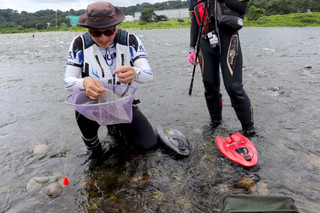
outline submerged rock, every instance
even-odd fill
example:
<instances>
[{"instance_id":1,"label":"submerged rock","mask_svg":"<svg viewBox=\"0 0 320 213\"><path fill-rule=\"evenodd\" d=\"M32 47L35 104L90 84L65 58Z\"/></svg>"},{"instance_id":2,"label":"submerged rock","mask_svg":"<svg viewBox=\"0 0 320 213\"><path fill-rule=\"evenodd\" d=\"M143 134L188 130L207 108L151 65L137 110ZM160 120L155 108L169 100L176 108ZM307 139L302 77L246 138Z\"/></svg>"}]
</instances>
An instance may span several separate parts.
<instances>
[{"instance_id":1,"label":"submerged rock","mask_svg":"<svg viewBox=\"0 0 320 213\"><path fill-rule=\"evenodd\" d=\"M63 189L63 188L59 182L56 182L52 183L45 188L44 188L42 192L48 196L53 198L58 196L62 193Z\"/></svg>"},{"instance_id":2,"label":"submerged rock","mask_svg":"<svg viewBox=\"0 0 320 213\"><path fill-rule=\"evenodd\" d=\"M263 181L259 181L255 186L251 187L249 191L253 194L258 195L268 195L268 191L267 184L264 182Z\"/></svg>"},{"instance_id":3,"label":"submerged rock","mask_svg":"<svg viewBox=\"0 0 320 213\"><path fill-rule=\"evenodd\" d=\"M31 178L26 187L28 191L33 191L37 189L39 189L43 186L50 182L53 182L58 180L59 178L59 176L50 176L46 177L35 177Z\"/></svg>"},{"instance_id":4,"label":"submerged rock","mask_svg":"<svg viewBox=\"0 0 320 213\"><path fill-rule=\"evenodd\" d=\"M145 175L141 176L135 177L130 177L128 181L132 184L139 184L147 182L150 178L149 176Z\"/></svg>"},{"instance_id":5,"label":"submerged rock","mask_svg":"<svg viewBox=\"0 0 320 213\"><path fill-rule=\"evenodd\" d=\"M315 171L318 172L320 171L320 156L319 156L315 154L307 154L309 155L305 156L305 161L307 166L312 168L309 168Z\"/></svg>"},{"instance_id":6,"label":"submerged rock","mask_svg":"<svg viewBox=\"0 0 320 213\"><path fill-rule=\"evenodd\" d=\"M164 193L159 191L155 191L157 192L153 192L151 196L151 198L153 198L159 201L163 199L164 195Z\"/></svg>"},{"instance_id":7,"label":"submerged rock","mask_svg":"<svg viewBox=\"0 0 320 213\"><path fill-rule=\"evenodd\" d=\"M256 180L255 180L251 177L247 175L245 175L245 176L241 178L238 184L238 188L241 188L248 189L248 190L254 186L255 186L256 182Z\"/></svg>"},{"instance_id":8,"label":"submerged rock","mask_svg":"<svg viewBox=\"0 0 320 213\"><path fill-rule=\"evenodd\" d=\"M315 130L311 130L311 134L313 134L315 136L320 137L320 129L313 129Z\"/></svg>"},{"instance_id":9,"label":"submerged rock","mask_svg":"<svg viewBox=\"0 0 320 213\"><path fill-rule=\"evenodd\" d=\"M43 155L47 154L49 149L49 146L44 144L40 144L40 145L35 146L33 150L34 154Z\"/></svg>"}]
</instances>

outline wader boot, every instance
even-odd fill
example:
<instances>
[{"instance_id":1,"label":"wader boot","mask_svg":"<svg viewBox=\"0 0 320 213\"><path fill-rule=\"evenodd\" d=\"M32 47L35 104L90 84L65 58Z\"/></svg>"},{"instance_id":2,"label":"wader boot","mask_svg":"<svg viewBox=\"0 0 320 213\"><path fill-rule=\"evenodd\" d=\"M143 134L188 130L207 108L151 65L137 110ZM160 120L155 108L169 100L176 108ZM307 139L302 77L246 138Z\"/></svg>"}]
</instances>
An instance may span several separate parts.
<instances>
[{"instance_id":1,"label":"wader boot","mask_svg":"<svg viewBox=\"0 0 320 213\"><path fill-rule=\"evenodd\" d=\"M88 150L90 163L89 168L91 170L100 165L103 163L103 152L101 144L97 135L93 139L89 139L83 138L83 140Z\"/></svg>"},{"instance_id":2,"label":"wader boot","mask_svg":"<svg viewBox=\"0 0 320 213\"><path fill-rule=\"evenodd\" d=\"M253 136L257 133L255 133L254 124L253 122L244 122L240 123L242 124L242 131L244 136L249 137Z\"/></svg>"}]
</instances>

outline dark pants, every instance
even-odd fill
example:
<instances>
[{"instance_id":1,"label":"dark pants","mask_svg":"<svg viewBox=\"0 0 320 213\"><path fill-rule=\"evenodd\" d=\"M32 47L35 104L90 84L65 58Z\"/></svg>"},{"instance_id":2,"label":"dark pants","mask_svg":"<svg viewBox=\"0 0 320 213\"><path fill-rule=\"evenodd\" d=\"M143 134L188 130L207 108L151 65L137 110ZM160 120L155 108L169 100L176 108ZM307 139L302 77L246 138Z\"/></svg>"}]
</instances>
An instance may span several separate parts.
<instances>
[{"instance_id":1,"label":"dark pants","mask_svg":"<svg viewBox=\"0 0 320 213\"><path fill-rule=\"evenodd\" d=\"M136 147L137 149L145 151L151 150L156 147L157 143L157 139L153 129L151 125L146 118L137 107L133 107L133 111L132 114L133 118L131 123L125 124L120 124L114 125L121 133L121 137L122 135L127 143L132 145ZM100 125L96 122L89 119L80 114L76 110L76 117L78 125L82 134L84 138L89 140L94 138L97 136Z\"/></svg>"},{"instance_id":2,"label":"dark pants","mask_svg":"<svg viewBox=\"0 0 320 213\"><path fill-rule=\"evenodd\" d=\"M212 122L220 121L222 118L222 96L220 92L220 82L219 65L221 66L222 76L225 88L231 100L232 107L234 108L235 112L243 127L253 126L253 115L250 101L246 93L243 88L242 79L242 53L238 33L227 33L220 29L220 41L221 53L219 47L211 48L207 39L201 39L200 46L201 51L200 56L200 62L202 71L202 75L205 92L204 94L209 112Z\"/></svg>"}]
</instances>

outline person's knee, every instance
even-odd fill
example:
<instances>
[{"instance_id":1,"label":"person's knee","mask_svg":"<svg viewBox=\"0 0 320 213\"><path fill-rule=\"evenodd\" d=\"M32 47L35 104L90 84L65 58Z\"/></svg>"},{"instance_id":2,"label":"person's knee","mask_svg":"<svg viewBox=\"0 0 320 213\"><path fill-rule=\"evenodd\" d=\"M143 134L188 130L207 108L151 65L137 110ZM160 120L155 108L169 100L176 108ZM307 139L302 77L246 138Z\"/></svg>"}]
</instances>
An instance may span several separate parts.
<instances>
[{"instance_id":1,"label":"person's knee","mask_svg":"<svg viewBox=\"0 0 320 213\"><path fill-rule=\"evenodd\" d=\"M243 85L240 83L235 82L235 83L230 84L228 88L226 89L228 90L232 100L234 101L234 103L238 105L238 107L242 106L245 98L244 96Z\"/></svg>"}]
</instances>

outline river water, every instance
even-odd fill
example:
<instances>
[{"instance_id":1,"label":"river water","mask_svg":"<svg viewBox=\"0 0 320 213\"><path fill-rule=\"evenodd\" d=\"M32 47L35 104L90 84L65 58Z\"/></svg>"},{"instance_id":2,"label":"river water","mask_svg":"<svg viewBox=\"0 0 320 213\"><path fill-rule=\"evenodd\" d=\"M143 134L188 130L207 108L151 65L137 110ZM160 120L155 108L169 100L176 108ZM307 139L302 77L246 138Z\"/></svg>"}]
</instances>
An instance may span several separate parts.
<instances>
[{"instance_id":1,"label":"river water","mask_svg":"<svg viewBox=\"0 0 320 213\"><path fill-rule=\"evenodd\" d=\"M69 92L63 89L63 78L68 47L73 37L80 33L62 32L36 33L34 38L29 34L0 35L0 83L1 87L0 94L0 171L1 175L0 188L0 212L7 212L182 212L219 212L222 206L223 199L227 194L250 193L291 196L301 213L318 213L320 209L320 125L320 81L320 27L304 28L245 28L240 31L244 60L244 84L253 106L257 132L257 136L251 138L259 153L259 161L257 166L251 169L245 169L227 160L218 152L214 142L215 136L227 136L241 129L222 84L222 91L224 99L223 124L215 130L209 128L209 118L204 99L200 72L197 67L192 96L188 95L192 69L187 60L189 35L189 29L133 31L142 39L147 51L149 61L154 71L154 82L139 85L135 96L141 100L140 108L154 126L159 125L180 130L188 139L191 145L191 155L187 158L179 160L175 159L160 149L145 156L129 151L116 143L108 136L105 127L99 130L100 137L105 147L114 150L103 166L92 171L88 170L86 151L74 118L73 110L64 101ZM60 196L53 198L44 195L40 189L32 191L25 189L31 178L59 175L69 177L70 184L64 187ZM246 174L259 178L260 187L264 186L263 190L254 191L242 188L237 184ZM34 154L33 148L41 143L49 146L49 153L42 155Z\"/></svg>"}]
</instances>

